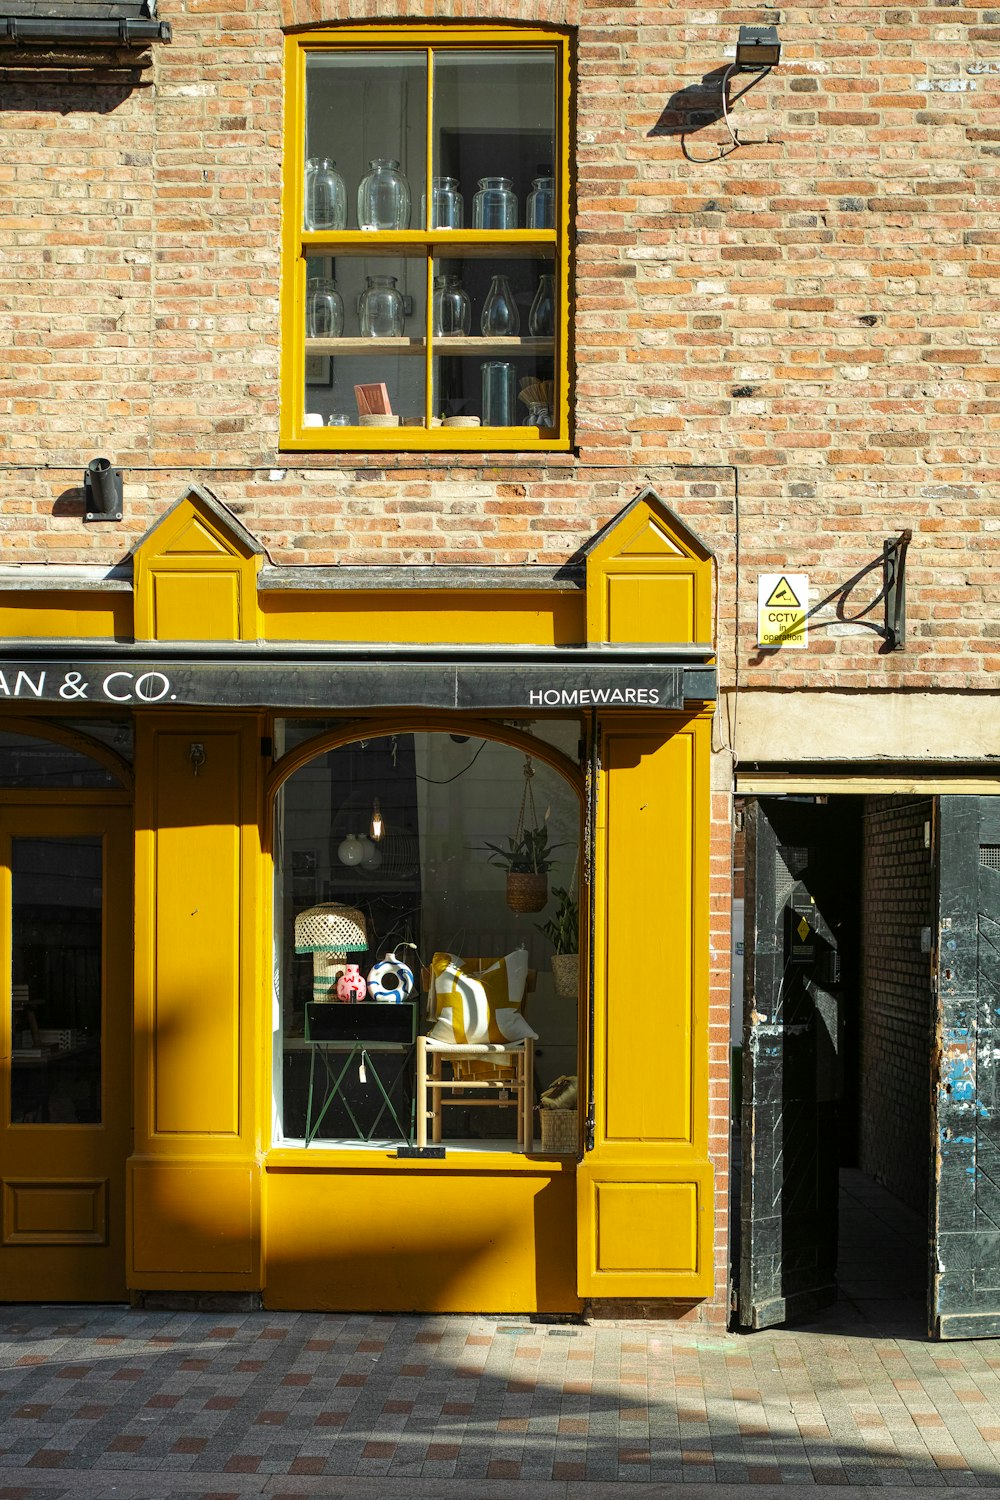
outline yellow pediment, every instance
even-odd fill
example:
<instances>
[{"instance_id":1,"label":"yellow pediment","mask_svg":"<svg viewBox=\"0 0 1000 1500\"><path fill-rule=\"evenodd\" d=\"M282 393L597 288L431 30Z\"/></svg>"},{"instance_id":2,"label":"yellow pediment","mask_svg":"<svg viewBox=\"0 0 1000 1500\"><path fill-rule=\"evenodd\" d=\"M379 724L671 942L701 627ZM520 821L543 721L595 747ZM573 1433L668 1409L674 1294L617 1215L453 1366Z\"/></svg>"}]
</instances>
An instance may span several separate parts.
<instances>
[{"instance_id":1,"label":"yellow pediment","mask_svg":"<svg viewBox=\"0 0 1000 1500\"><path fill-rule=\"evenodd\" d=\"M711 553L694 531L651 490L647 488L604 527L586 548L588 640L592 642L709 645L712 639L712 609L713 561Z\"/></svg>"},{"instance_id":2,"label":"yellow pediment","mask_svg":"<svg viewBox=\"0 0 1000 1500\"><path fill-rule=\"evenodd\" d=\"M199 486L192 486L148 531L134 549L135 639L149 640L248 640L260 637L257 579L264 549L229 510Z\"/></svg>"},{"instance_id":3,"label":"yellow pediment","mask_svg":"<svg viewBox=\"0 0 1000 1500\"><path fill-rule=\"evenodd\" d=\"M208 528L200 516L194 515L172 539L169 546L162 551L159 555L188 556L211 554L219 556L233 556L232 548L226 544L225 540Z\"/></svg>"},{"instance_id":4,"label":"yellow pediment","mask_svg":"<svg viewBox=\"0 0 1000 1500\"><path fill-rule=\"evenodd\" d=\"M651 517L640 518L640 523L632 537L623 541L618 553L619 556L653 558L665 556L682 557L687 555L661 525Z\"/></svg>"}]
</instances>

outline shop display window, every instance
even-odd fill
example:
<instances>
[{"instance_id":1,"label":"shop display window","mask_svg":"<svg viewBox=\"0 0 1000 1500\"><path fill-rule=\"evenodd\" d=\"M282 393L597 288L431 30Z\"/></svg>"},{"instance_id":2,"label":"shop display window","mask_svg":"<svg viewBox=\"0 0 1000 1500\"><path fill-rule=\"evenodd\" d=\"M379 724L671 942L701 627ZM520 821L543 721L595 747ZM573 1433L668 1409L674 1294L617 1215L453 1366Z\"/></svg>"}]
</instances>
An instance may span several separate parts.
<instances>
[{"instance_id":1,"label":"shop display window","mask_svg":"<svg viewBox=\"0 0 1000 1500\"><path fill-rule=\"evenodd\" d=\"M285 286L283 441L294 448L547 448L567 446L567 55L565 38L553 33L506 30L403 31L390 29L288 39L289 103L285 161Z\"/></svg>"},{"instance_id":2,"label":"shop display window","mask_svg":"<svg viewBox=\"0 0 1000 1500\"><path fill-rule=\"evenodd\" d=\"M290 775L277 794L274 833L274 1141L313 1150L328 1147L382 1150L419 1145L423 1115L427 1143L452 1151L542 1150L542 1096L557 1095L566 1115L562 1151L576 1154L579 1003L578 939L580 800L572 784L544 760L504 743L437 731L362 738L322 751ZM565 739L565 753L575 754L580 726L548 723L547 739ZM301 741L301 724L275 727L278 750ZM513 843L541 870L520 870L506 858Z\"/></svg>"}]
</instances>

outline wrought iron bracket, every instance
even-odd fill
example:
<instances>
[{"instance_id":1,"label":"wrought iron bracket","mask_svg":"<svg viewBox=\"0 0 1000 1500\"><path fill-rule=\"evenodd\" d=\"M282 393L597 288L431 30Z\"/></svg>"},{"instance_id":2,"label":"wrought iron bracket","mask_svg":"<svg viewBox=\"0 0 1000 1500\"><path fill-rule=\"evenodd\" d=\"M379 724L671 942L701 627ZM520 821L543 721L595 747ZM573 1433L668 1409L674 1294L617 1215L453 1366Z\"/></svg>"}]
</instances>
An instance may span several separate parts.
<instances>
[{"instance_id":1,"label":"wrought iron bracket","mask_svg":"<svg viewBox=\"0 0 1000 1500\"><path fill-rule=\"evenodd\" d=\"M885 639L889 650L896 650L905 647L905 570L907 550L912 538L912 529L905 529L897 537L888 539L883 543L883 593L885 616Z\"/></svg>"}]
</instances>

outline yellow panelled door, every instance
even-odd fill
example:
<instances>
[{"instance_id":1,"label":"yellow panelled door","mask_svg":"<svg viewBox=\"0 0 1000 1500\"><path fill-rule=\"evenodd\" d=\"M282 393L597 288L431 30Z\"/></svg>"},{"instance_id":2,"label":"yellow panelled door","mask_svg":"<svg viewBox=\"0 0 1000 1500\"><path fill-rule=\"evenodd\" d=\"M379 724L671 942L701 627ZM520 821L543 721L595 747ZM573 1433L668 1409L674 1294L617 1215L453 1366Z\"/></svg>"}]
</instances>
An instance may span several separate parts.
<instances>
[{"instance_id":1,"label":"yellow panelled door","mask_svg":"<svg viewBox=\"0 0 1000 1500\"><path fill-rule=\"evenodd\" d=\"M0 1301L113 1301L125 1298L124 1215L124 1168L131 1126L131 1044L132 822L129 807L0 805L0 997Z\"/></svg>"}]
</instances>

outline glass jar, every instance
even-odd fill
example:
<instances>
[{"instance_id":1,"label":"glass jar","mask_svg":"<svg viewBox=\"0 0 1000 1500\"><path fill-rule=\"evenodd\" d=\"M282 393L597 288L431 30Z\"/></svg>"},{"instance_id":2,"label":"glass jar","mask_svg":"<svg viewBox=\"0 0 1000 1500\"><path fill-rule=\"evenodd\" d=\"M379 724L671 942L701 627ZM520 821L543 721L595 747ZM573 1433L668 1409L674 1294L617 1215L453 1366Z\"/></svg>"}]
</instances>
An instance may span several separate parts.
<instances>
[{"instance_id":1,"label":"glass jar","mask_svg":"<svg viewBox=\"0 0 1000 1500\"><path fill-rule=\"evenodd\" d=\"M554 279L552 274L543 274L540 278L538 287L530 308L528 320L529 333L534 337L553 337L555 329L555 300Z\"/></svg>"},{"instance_id":2,"label":"glass jar","mask_svg":"<svg viewBox=\"0 0 1000 1500\"><path fill-rule=\"evenodd\" d=\"M492 427L516 425L516 406L515 367L511 361L486 361L481 366L482 386L482 413L483 425Z\"/></svg>"},{"instance_id":3,"label":"glass jar","mask_svg":"<svg viewBox=\"0 0 1000 1500\"><path fill-rule=\"evenodd\" d=\"M519 314L508 279L505 275L494 275L482 310L480 323L482 335L486 337L507 337L516 336L520 329Z\"/></svg>"},{"instance_id":4,"label":"glass jar","mask_svg":"<svg viewBox=\"0 0 1000 1500\"><path fill-rule=\"evenodd\" d=\"M336 169L336 163L330 158L310 158L306 166L304 190L304 226L307 231L328 230L340 231L347 227L347 198L344 180Z\"/></svg>"},{"instance_id":5,"label":"glass jar","mask_svg":"<svg viewBox=\"0 0 1000 1500\"><path fill-rule=\"evenodd\" d=\"M431 215L430 228L460 229L464 227L464 200L459 188L458 178L446 176L432 177ZM427 227L426 193L422 197L422 225Z\"/></svg>"},{"instance_id":6,"label":"glass jar","mask_svg":"<svg viewBox=\"0 0 1000 1500\"><path fill-rule=\"evenodd\" d=\"M512 179L504 177L485 177L479 180L479 190L474 197L473 208L473 229L510 230L517 228L518 208L517 197L512 188Z\"/></svg>"},{"instance_id":7,"label":"glass jar","mask_svg":"<svg viewBox=\"0 0 1000 1500\"><path fill-rule=\"evenodd\" d=\"M343 334L345 313L343 300L333 278L319 277L310 280L307 284L306 309L306 337L311 338L324 338L339 337Z\"/></svg>"},{"instance_id":8,"label":"glass jar","mask_svg":"<svg viewBox=\"0 0 1000 1500\"><path fill-rule=\"evenodd\" d=\"M532 188L527 201L527 214L526 227L530 229L553 229L555 225L555 178L546 174L533 179Z\"/></svg>"},{"instance_id":9,"label":"glass jar","mask_svg":"<svg viewBox=\"0 0 1000 1500\"><path fill-rule=\"evenodd\" d=\"M366 289L359 299L359 314L360 332L362 336L376 338L402 337L404 329L404 310L403 299L397 288L397 278L383 275L366 277Z\"/></svg>"},{"instance_id":10,"label":"glass jar","mask_svg":"<svg viewBox=\"0 0 1000 1500\"><path fill-rule=\"evenodd\" d=\"M432 314L432 328L436 337L451 337L469 335L471 327L471 303L459 276L438 275L434 280L434 288Z\"/></svg>"},{"instance_id":11,"label":"glass jar","mask_svg":"<svg viewBox=\"0 0 1000 1500\"><path fill-rule=\"evenodd\" d=\"M358 224L360 230L404 230L410 227L410 190L406 179L399 169L399 161L387 159L372 159L369 164L369 172L358 188Z\"/></svg>"}]
</instances>

